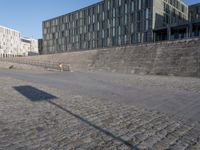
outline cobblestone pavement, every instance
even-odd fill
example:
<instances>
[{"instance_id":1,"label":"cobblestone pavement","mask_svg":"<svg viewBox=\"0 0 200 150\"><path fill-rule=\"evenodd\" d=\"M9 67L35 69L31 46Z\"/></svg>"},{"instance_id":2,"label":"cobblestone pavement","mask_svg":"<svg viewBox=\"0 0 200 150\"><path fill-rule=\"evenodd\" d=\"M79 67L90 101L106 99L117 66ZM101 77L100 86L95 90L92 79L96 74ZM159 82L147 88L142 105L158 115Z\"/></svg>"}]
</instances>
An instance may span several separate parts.
<instances>
[{"instance_id":1,"label":"cobblestone pavement","mask_svg":"<svg viewBox=\"0 0 200 150\"><path fill-rule=\"evenodd\" d=\"M189 122L178 118L154 111L143 110L133 106L119 104L100 100L98 97L88 97L55 88L46 86L39 84L22 81L9 78L0 77L0 84L1 89L0 98L0 149L16 150L43 149L53 150L66 149L120 149L172 149L176 150L189 149L200 150L200 131L199 124L195 122ZM16 87L29 87L33 91L21 88L19 91ZM41 91L35 95L34 90Z\"/></svg>"},{"instance_id":2,"label":"cobblestone pavement","mask_svg":"<svg viewBox=\"0 0 200 150\"><path fill-rule=\"evenodd\" d=\"M181 90L190 91L197 93L200 93L200 82L199 78L189 77L171 76L167 76L147 75L125 74L114 73L108 72L96 72L92 71L94 72L74 72L72 75L77 77L77 74L81 74L82 76L86 76L85 75L91 79L91 78L97 80L98 78L100 82L109 83L107 82L117 85L115 86L125 85L130 86L135 85L143 87L145 86L156 87L164 87L168 89L177 89ZM44 75L44 74L48 75L48 76L52 74L52 76L54 75L62 77L61 74L59 74L55 73L60 71L52 70L39 70L35 71L29 70L15 70L15 72L10 72L6 69L1 69L0 72L1 74L5 74L6 71L8 76L13 75L8 73L14 73L15 77L17 72L21 77L21 73L26 74L27 72L29 76L31 74L38 75L36 74ZM71 76L68 73L67 76ZM63 75L66 76L66 74ZM66 73L68 72L63 72ZM103 82L102 80L103 77Z\"/></svg>"},{"instance_id":3,"label":"cobblestone pavement","mask_svg":"<svg viewBox=\"0 0 200 150\"><path fill-rule=\"evenodd\" d=\"M111 101L115 103L119 103L129 105L133 105L139 108L145 108L149 110L154 110L172 115L175 115L189 120L200 121L200 103L199 99L200 95L200 80L197 78L169 77L170 76L147 76L131 75L111 73L99 72L61 72L46 72L34 71L34 73L30 71L26 71L4 70L0 70L0 77L9 77L30 82L38 83L44 85L58 88L67 91L72 91L77 93L82 96L95 97L101 98L101 100Z\"/></svg>"},{"instance_id":4,"label":"cobblestone pavement","mask_svg":"<svg viewBox=\"0 0 200 150\"><path fill-rule=\"evenodd\" d=\"M109 81L110 82L117 85L124 85L130 86L134 85L141 86L160 87L164 87L168 89L177 89L181 90L190 91L197 93L200 93L200 82L199 78L188 77L170 76L162 76L148 75L124 74L111 73L97 72L93 72L93 75L101 77L102 76L110 76ZM110 80L113 79L113 76L117 78L117 80ZM106 79L108 78L103 78Z\"/></svg>"}]
</instances>

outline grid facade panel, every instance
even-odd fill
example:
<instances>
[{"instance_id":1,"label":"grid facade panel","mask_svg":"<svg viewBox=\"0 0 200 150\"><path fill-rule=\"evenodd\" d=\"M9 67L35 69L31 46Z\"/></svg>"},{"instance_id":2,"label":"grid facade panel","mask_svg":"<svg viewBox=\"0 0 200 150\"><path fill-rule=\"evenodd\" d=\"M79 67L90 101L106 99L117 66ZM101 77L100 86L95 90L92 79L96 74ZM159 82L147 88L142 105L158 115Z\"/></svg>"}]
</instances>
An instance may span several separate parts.
<instances>
[{"instance_id":1,"label":"grid facade panel","mask_svg":"<svg viewBox=\"0 0 200 150\"><path fill-rule=\"evenodd\" d=\"M148 4L142 3L136 0L106 0L99 3L66 15L62 16L43 22L43 35L44 45L43 49L48 53L62 52L69 51L99 48L117 46L145 41L146 42L151 41L151 31L150 29L152 22L150 14L146 20L145 11L150 11L152 7ZM141 5L146 4L146 6Z\"/></svg>"},{"instance_id":2,"label":"grid facade panel","mask_svg":"<svg viewBox=\"0 0 200 150\"><path fill-rule=\"evenodd\" d=\"M101 48L107 47L122 46L128 44L134 44L148 42L153 42L153 31L155 27L155 12L160 12L153 9L160 9L164 12L165 5L174 5L169 1L165 0L161 0L163 8L159 8L156 6L154 6L156 0L105 0L98 3L65 15L45 21L43 23L43 49L44 53L54 53L70 51L83 50ZM179 6L179 3L177 3L177 9L180 8L183 12L188 10ZM160 22L161 25L165 23ZM176 1L181 1L179 0L173 0Z\"/></svg>"}]
</instances>

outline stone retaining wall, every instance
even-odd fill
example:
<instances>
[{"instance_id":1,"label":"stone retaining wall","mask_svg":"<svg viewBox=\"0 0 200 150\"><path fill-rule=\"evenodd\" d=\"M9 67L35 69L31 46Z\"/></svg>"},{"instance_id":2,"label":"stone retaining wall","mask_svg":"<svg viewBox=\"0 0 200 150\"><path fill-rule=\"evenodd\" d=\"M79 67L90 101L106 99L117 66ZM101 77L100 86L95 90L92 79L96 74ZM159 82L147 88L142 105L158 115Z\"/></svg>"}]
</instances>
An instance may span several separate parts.
<instances>
[{"instance_id":1,"label":"stone retaining wall","mask_svg":"<svg viewBox=\"0 0 200 150\"><path fill-rule=\"evenodd\" d=\"M136 46L131 46L111 48L96 50L77 52L47 55L18 58L10 58L3 61L12 61L22 63L32 63L33 65L38 63L51 67L58 68L58 63L63 63L65 67L69 67L74 71L87 71L91 70L100 71L100 70L107 71L123 73L148 74L164 75L187 76L200 77L200 39L192 39L186 40L159 43L138 45Z\"/></svg>"}]
</instances>

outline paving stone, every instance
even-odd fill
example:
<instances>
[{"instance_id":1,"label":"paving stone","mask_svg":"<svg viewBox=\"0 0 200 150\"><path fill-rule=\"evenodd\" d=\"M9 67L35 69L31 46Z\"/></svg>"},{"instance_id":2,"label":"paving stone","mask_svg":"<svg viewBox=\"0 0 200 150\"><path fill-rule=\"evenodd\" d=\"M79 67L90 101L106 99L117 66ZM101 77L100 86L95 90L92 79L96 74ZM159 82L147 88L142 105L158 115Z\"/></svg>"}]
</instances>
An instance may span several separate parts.
<instances>
[{"instance_id":1,"label":"paving stone","mask_svg":"<svg viewBox=\"0 0 200 150\"><path fill-rule=\"evenodd\" d=\"M136 107L123 104L102 101L97 97L92 97L82 96L78 94L51 87L47 87L43 85L7 78L0 78L1 93L0 94L0 149L46 149L50 150L65 149L100 149L111 149L125 149L162 149L200 149L200 131L198 123L188 122L159 112L140 109ZM12 88L20 85L31 85L31 86L56 96L56 99L38 102L31 101L31 100L17 92Z\"/></svg>"}]
</instances>

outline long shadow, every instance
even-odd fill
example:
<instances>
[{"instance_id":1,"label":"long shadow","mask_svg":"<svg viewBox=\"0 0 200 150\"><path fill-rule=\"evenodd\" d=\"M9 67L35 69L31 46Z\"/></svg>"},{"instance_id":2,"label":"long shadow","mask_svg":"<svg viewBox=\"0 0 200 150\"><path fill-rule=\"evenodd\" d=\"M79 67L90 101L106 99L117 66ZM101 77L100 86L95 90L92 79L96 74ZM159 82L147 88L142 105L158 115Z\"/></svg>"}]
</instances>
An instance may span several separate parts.
<instances>
[{"instance_id":1,"label":"long shadow","mask_svg":"<svg viewBox=\"0 0 200 150\"><path fill-rule=\"evenodd\" d=\"M55 96L40 90L35 88L31 86L16 86L18 87L13 87L14 89L30 100L34 102L44 101L56 99L58 98Z\"/></svg>"},{"instance_id":2,"label":"long shadow","mask_svg":"<svg viewBox=\"0 0 200 150\"><path fill-rule=\"evenodd\" d=\"M107 135L108 136L112 137L114 139L119 141L127 146L132 149L137 150L139 149L137 147L133 145L129 142L119 137L118 137L109 131L100 127L96 125L84 118L63 107L58 104L52 101L58 98L57 97L53 95L38 89L31 86L16 86L18 87L13 87L14 89L27 98L32 101L35 102L45 101L68 113L74 117L85 123L90 126L99 131Z\"/></svg>"}]
</instances>

